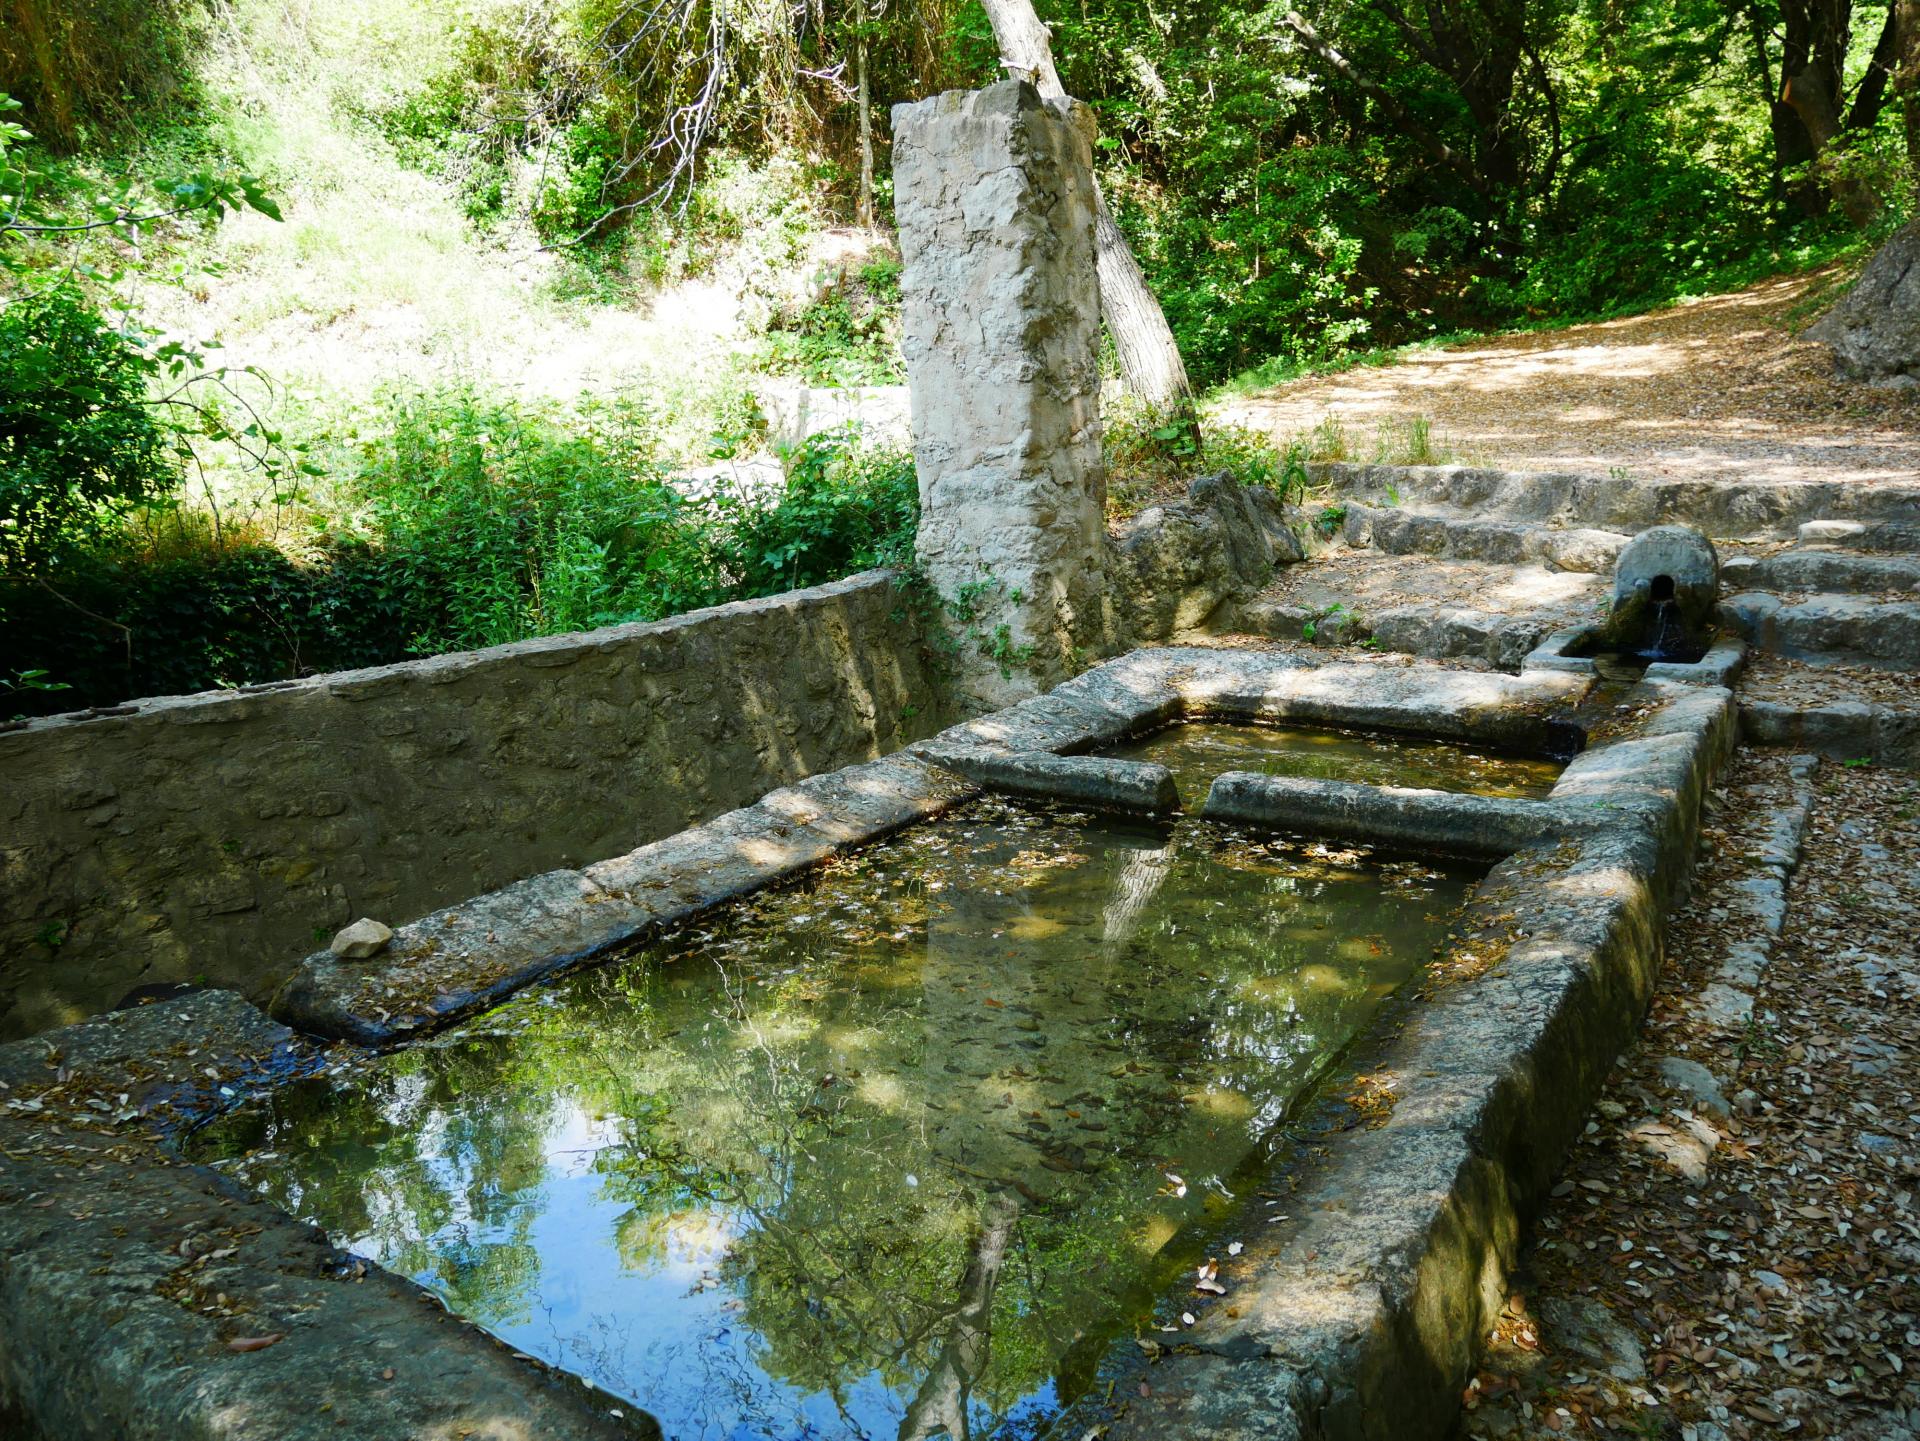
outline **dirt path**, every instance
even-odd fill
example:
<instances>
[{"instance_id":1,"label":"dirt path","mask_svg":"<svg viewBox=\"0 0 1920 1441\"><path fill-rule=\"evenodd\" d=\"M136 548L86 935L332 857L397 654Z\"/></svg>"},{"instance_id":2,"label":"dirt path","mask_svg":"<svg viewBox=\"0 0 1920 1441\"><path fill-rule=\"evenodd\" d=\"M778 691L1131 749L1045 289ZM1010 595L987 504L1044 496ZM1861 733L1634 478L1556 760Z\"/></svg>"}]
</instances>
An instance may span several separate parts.
<instances>
[{"instance_id":1,"label":"dirt path","mask_svg":"<svg viewBox=\"0 0 1920 1441\"><path fill-rule=\"evenodd\" d=\"M1912 1069L1920 1046L1920 981L1911 938L1920 932L1920 780L1899 772L1820 763L1813 773L1803 860L1785 895L1784 933L1751 990L1752 1019L1735 1014L1727 967L1751 966L1768 910L1762 865L1773 809L1792 797L1785 754L1745 751L1722 781L1693 898L1675 914L1661 987L1641 1041L1622 1059L1531 1236L1509 1306L1465 1399L1464 1439L1648 1435L1690 1441L1755 1441L1788 1435L1867 1441L1910 1441L1920 1430L1920 1231L1920 1121Z\"/></svg>"},{"instance_id":2,"label":"dirt path","mask_svg":"<svg viewBox=\"0 0 1920 1441\"><path fill-rule=\"evenodd\" d=\"M1796 337L1838 290L1830 271L1785 279L1639 316L1413 355L1397 364L1302 381L1221 405L1220 416L1288 438L1304 435L1329 416L1339 421L1355 460L1373 460L1383 425L1423 416L1431 419L1436 442L1460 462L1516 468L1603 471L1619 465L1640 474L1700 479L1910 481L1920 476L1920 391L1888 392L1835 380L1825 347Z\"/></svg>"}]
</instances>

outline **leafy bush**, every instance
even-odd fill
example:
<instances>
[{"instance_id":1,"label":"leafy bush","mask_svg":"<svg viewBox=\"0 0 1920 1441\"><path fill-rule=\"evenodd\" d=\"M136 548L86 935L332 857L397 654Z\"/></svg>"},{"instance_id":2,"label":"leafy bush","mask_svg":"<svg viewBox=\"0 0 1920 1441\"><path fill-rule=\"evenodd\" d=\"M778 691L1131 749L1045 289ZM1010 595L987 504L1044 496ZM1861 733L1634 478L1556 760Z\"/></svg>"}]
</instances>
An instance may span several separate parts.
<instances>
[{"instance_id":1,"label":"leafy bush","mask_svg":"<svg viewBox=\"0 0 1920 1441\"><path fill-rule=\"evenodd\" d=\"M775 316L768 328L762 363L772 373L798 375L811 384L851 387L900 383L905 377L898 345L899 262L889 257L868 262L852 277L841 276L827 283L819 297L791 317Z\"/></svg>"},{"instance_id":2,"label":"leafy bush","mask_svg":"<svg viewBox=\"0 0 1920 1441\"><path fill-rule=\"evenodd\" d=\"M910 454L862 448L857 428L851 424L840 431L809 437L788 457L787 487L770 508L729 495L722 501L722 564L745 595L762 595L821 583L877 566L904 564L910 559L918 517L918 482Z\"/></svg>"},{"instance_id":3,"label":"leafy bush","mask_svg":"<svg viewBox=\"0 0 1920 1441\"><path fill-rule=\"evenodd\" d=\"M355 532L379 550L385 582L415 629L408 642L417 653L485 645L634 618L649 618L718 598L723 587L686 548L698 546L686 501L667 484L655 460L652 429L644 413L627 405L590 409L574 428L527 406L452 391L395 397L386 428L361 445L357 471L347 482L363 509Z\"/></svg>"},{"instance_id":4,"label":"leafy bush","mask_svg":"<svg viewBox=\"0 0 1920 1441\"><path fill-rule=\"evenodd\" d=\"M354 507L309 560L297 561L264 544L222 543L210 535L161 560L140 555L126 533L100 530L89 547L64 555L56 592L17 573L0 579L0 675L39 675L39 684L11 688L5 708L46 712L152 694L235 685L674 614L691 608L816 584L910 556L917 517L917 486L910 456L863 447L854 431L812 438L792 453L787 481L776 495L757 495L732 484L692 497L670 485L656 458L650 417L632 406L597 405L569 415L453 389L396 396L337 477Z\"/></svg>"},{"instance_id":5,"label":"leafy bush","mask_svg":"<svg viewBox=\"0 0 1920 1441\"><path fill-rule=\"evenodd\" d=\"M1103 424L1103 442L1108 475L1109 510L1118 517L1129 516L1156 502L1181 498L1192 478L1225 470L1244 485L1270 488L1289 500L1301 484L1302 474L1265 434L1238 425L1209 423L1198 435L1192 425L1151 415L1128 400L1109 408Z\"/></svg>"},{"instance_id":6,"label":"leafy bush","mask_svg":"<svg viewBox=\"0 0 1920 1441\"><path fill-rule=\"evenodd\" d=\"M143 695L180 693L387 662L405 656L407 627L373 552L362 545L331 546L315 563L298 564L267 545L233 545L155 561L124 550L71 554L57 577L57 592L18 576L0 577L0 671L39 672L62 688L19 689L0 699L0 720L15 713L50 713Z\"/></svg>"},{"instance_id":7,"label":"leafy bush","mask_svg":"<svg viewBox=\"0 0 1920 1441\"><path fill-rule=\"evenodd\" d=\"M11 569L42 571L59 551L96 540L131 508L172 496L182 476L179 442L145 402L155 361L116 332L93 306L68 285L12 302L0 311L0 563Z\"/></svg>"}]
</instances>

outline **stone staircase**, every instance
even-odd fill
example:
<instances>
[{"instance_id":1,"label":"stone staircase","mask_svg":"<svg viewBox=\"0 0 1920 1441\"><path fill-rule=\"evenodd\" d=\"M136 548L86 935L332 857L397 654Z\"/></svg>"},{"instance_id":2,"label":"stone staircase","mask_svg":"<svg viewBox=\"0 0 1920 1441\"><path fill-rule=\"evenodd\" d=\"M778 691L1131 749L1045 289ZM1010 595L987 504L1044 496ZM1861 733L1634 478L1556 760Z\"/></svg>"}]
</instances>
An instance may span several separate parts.
<instances>
[{"instance_id":1,"label":"stone staircase","mask_svg":"<svg viewBox=\"0 0 1920 1441\"><path fill-rule=\"evenodd\" d=\"M1718 665L1659 669L1661 678L1727 683L1737 674L1741 653L1815 669L1828 678L1815 701L1801 705L1773 696L1752 706L1753 738L1908 764L1920 763L1920 483L1850 486L1829 482L1728 484L1492 471L1461 467L1315 466L1323 491L1293 518L1315 542L1309 562L1285 568L1265 591L1220 615L1214 627L1315 646L1355 646L1517 670L1559 660L1546 653L1606 615L1614 566L1631 536L1654 524L1690 523L1714 538L1722 562ZM1877 679L1870 698L1850 683L1864 671Z\"/></svg>"}]
</instances>

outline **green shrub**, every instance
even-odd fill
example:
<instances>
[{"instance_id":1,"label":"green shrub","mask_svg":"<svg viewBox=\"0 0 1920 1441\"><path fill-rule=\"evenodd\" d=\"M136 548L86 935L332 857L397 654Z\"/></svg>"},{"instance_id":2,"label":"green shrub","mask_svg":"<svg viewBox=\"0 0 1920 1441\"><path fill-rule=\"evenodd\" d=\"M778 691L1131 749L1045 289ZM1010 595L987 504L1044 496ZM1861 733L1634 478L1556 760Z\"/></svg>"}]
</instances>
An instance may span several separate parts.
<instances>
[{"instance_id":1,"label":"green shrub","mask_svg":"<svg viewBox=\"0 0 1920 1441\"><path fill-rule=\"evenodd\" d=\"M172 497L182 477L182 452L176 437L145 402L156 363L112 328L95 307L72 288L63 286L15 301L0 310L0 564L15 570L43 570L60 551L99 541L132 507Z\"/></svg>"},{"instance_id":2,"label":"green shrub","mask_svg":"<svg viewBox=\"0 0 1920 1441\"><path fill-rule=\"evenodd\" d=\"M877 566L903 564L910 560L918 517L917 477L909 453L862 448L857 427L850 425L838 431L807 438L789 457L786 488L771 507L730 495L721 500L722 563L744 595L761 595L818 584Z\"/></svg>"},{"instance_id":3,"label":"green shrub","mask_svg":"<svg viewBox=\"0 0 1920 1441\"><path fill-rule=\"evenodd\" d=\"M0 720L15 713L45 714L152 694L182 693L382 663L405 657L408 630L374 552L362 545L333 545L315 563L301 564L262 544L219 547L156 561L126 549L70 555L50 588L17 575L0 577L0 673L41 671L63 689L15 690L0 698Z\"/></svg>"},{"instance_id":4,"label":"green shrub","mask_svg":"<svg viewBox=\"0 0 1920 1441\"><path fill-rule=\"evenodd\" d=\"M905 377L898 344L900 262L888 256L865 263L854 275L831 279L819 297L793 315L776 315L768 327L761 361L771 373L797 375L811 384L851 387L900 383Z\"/></svg>"},{"instance_id":5,"label":"green shrub","mask_svg":"<svg viewBox=\"0 0 1920 1441\"><path fill-rule=\"evenodd\" d=\"M56 591L17 574L0 578L0 677L40 673L40 684L11 688L0 708L42 713L152 694L236 685L674 614L702 606L816 584L911 556L918 491L909 456L862 447L854 430L812 438L792 454L786 484L772 497L729 487L692 499L670 486L655 457L653 424L636 408L602 405L568 415L457 390L393 397L338 479L357 506L307 561L296 561L264 544L221 543L203 531L178 555L144 559L123 531L65 556Z\"/></svg>"},{"instance_id":6,"label":"green shrub","mask_svg":"<svg viewBox=\"0 0 1920 1441\"><path fill-rule=\"evenodd\" d=\"M346 481L363 508L356 531L379 550L388 585L417 629L409 644L418 653L477 646L634 618L649 618L718 598L723 588L684 554L699 526L686 501L668 485L655 458L653 429L643 411L619 404L590 409L571 428L554 416L514 402L483 399L469 390L396 396L384 429L361 443L356 472Z\"/></svg>"}]
</instances>

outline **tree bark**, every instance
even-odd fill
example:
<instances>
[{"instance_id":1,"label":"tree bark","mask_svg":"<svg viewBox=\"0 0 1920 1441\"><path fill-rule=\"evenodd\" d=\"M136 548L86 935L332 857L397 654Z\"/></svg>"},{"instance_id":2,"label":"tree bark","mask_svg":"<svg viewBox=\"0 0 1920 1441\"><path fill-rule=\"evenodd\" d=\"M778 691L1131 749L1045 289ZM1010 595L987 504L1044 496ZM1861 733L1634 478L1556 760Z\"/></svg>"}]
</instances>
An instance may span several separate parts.
<instances>
[{"instance_id":1,"label":"tree bark","mask_svg":"<svg viewBox=\"0 0 1920 1441\"><path fill-rule=\"evenodd\" d=\"M871 104L867 38L863 30L856 40L857 96L860 164L856 217L861 226L871 227L874 220L874 161Z\"/></svg>"},{"instance_id":2,"label":"tree bark","mask_svg":"<svg viewBox=\"0 0 1920 1441\"><path fill-rule=\"evenodd\" d=\"M1096 180L1096 260L1103 318L1116 349L1126 389L1157 412L1192 413L1192 390L1175 337L1125 238L1113 220ZM1040 21L1030 0L983 0L1005 67L1015 77L1029 80L1045 99L1066 98L1051 53L1049 31Z\"/></svg>"},{"instance_id":3,"label":"tree bark","mask_svg":"<svg viewBox=\"0 0 1920 1441\"><path fill-rule=\"evenodd\" d=\"M1896 59L1891 79L1892 88L1901 101L1909 162L1916 184L1920 184L1920 0L1895 0L1897 23Z\"/></svg>"},{"instance_id":4,"label":"tree bark","mask_svg":"<svg viewBox=\"0 0 1920 1441\"><path fill-rule=\"evenodd\" d=\"M1851 40L1852 0L1787 0L1782 6L1783 40L1780 96L1774 112L1776 137L1780 130L1782 106L1796 118L1808 141L1815 169L1853 223L1864 227L1878 216L1882 203L1869 185L1845 174L1843 168L1832 164L1827 152L1851 128L1843 114L1845 60Z\"/></svg>"}]
</instances>

